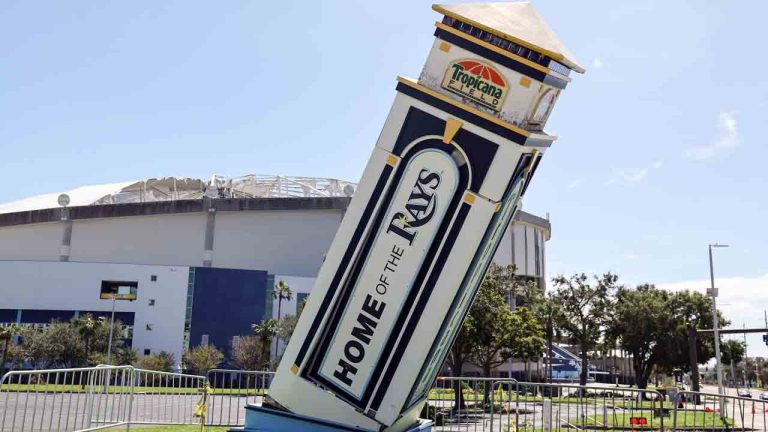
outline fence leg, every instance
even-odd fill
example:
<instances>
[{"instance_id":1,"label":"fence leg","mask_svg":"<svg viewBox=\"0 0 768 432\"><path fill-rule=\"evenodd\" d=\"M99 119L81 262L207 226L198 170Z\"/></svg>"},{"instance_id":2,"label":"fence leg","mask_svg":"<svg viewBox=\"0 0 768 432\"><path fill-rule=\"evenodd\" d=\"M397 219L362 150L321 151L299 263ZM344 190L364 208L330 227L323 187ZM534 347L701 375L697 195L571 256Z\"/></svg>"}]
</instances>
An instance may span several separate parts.
<instances>
[{"instance_id":1,"label":"fence leg","mask_svg":"<svg viewBox=\"0 0 768 432\"><path fill-rule=\"evenodd\" d=\"M129 432L131 425L133 404L135 384L135 369L131 368L129 371L130 382L129 397L128 401L127 418L127 422L126 431Z\"/></svg>"},{"instance_id":2,"label":"fence leg","mask_svg":"<svg viewBox=\"0 0 768 432\"><path fill-rule=\"evenodd\" d=\"M551 398L547 398L543 400L543 411L542 409L543 421L542 419L543 432L551 432L552 428L551 426L552 420L552 402Z\"/></svg>"},{"instance_id":3,"label":"fence leg","mask_svg":"<svg viewBox=\"0 0 768 432\"><path fill-rule=\"evenodd\" d=\"M603 429L607 430L608 428L608 409L606 405L604 404L602 408L602 417Z\"/></svg>"}]
</instances>

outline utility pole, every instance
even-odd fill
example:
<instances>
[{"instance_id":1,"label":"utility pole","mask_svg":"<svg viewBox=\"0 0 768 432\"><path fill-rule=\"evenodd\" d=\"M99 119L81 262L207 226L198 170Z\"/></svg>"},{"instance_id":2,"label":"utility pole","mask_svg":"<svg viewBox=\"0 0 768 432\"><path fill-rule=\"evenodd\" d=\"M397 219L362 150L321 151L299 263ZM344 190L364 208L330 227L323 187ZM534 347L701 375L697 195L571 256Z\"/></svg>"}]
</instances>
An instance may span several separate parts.
<instances>
[{"instance_id":1,"label":"utility pole","mask_svg":"<svg viewBox=\"0 0 768 432\"><path fill-rule=\"evenodd\" d=\"M744 332L743 335L745 347L745 353L744 376L744 385L747 389L748 388L750 387L748 377L748 368L749 364L748 351L748 347L746 335L746 332ZM743 329L746 329L744 322L743 324Z\"/></svg>"},{"instance_id":2,"label":"utility pole","mask_svg":"<svg viewBox=\"0 0 768 432\"><path fill-rule=\"evenodd\" d=\"M112 297L113 303L112 301L112 306L110 322L109 331L108 347L107 351L106 362L107 365L111 365L111 359L112 343L113 335L114 321L115 313L116 295L113 295Z\"/></svg>"},{"instance_id":3,"label":"utility pole","mask_svg":"<svg viewBox=\"0 0 768 432\"><path fill-rule=\"evenodd\" d=\"M713 322L713 326L715 345L716 369L717 373L718 387L719 394L724 394L723 385L723 377L721 359L719 333L719 318L716 304L716 300L718 293L714 283L713 257L712 250L713 247L728 247L728 245L716 244L709 244L709 262L710 270L711 288L709 293L712 297Z\"/></svg>"}]
</instances>

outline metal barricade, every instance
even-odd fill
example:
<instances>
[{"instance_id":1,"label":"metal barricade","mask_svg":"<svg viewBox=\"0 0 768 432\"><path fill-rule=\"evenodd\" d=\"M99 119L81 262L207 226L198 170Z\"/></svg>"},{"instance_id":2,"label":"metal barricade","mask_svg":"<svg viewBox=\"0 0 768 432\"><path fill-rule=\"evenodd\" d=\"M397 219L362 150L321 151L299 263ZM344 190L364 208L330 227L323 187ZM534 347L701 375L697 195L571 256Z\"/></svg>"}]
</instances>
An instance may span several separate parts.
<instances>
[{"instance_id":1,"label":"metal barricade","mask_svg":"<svg viewBox=\"0 0 768 432\"><path fill-rule=\"evenodd\" d=\"M213 369L208 372L207 377L211 390L208 401L207 425L228 426L242 426L245 420L245 405L250 404L261 404L263 397L266 394L275 372L263 371L251 371L220 369Z\"/></svg>"},{"instance_id":2,"label":"metal barricade","mask_svg":"<svg viewBox=\"0 0 768 432\"><path fill-rule=\"evenodd\" d=\"M672 419L673 430L706 430L710 431L733 430L748 430L767 431L766 427L768 418L768 401L748 397L701 392L682 391L675 397L675 408Z\"/></svg>"},{"instance_id":3,"label":"metal barricade","mask_svg":"<svg viewBox=\"0 0 768 432\"><path fill-rule=\"evenodd\" d=\"M11 371L0 378L0 428L0 432L49 431L90 431L127 424L128 413L131 409L131 385L132 367L103 366L92 368L78 368L47 370Z\"/></svg>"},{"instance_id":4,"label":"metal barricade","mask_svg":"<svg viewBox=\"0 0 768 432\"><path fill-rule=\"evenodd\" d=\"M130 424L152 424L173 425L200 424L200 419L195 417L195 411L198 403L207 387L206 377L202 376L177 373L162 372L142 369L133 369L132 392L133 396L130 417Z\"/></svg>"},{"instance_id":5,"label":"metal barricade","mask_svg":"<svg viewBox=\"0 0 768 432\"><path fill-rule=\"evenodd\" d=\"M523 383L512 379L441 377L436 381L422 415L434 421L436 431L479 431L500 432L525 430L549 432L566 429L627 430L651 429L663 431L672 412L672 403L664 401L664 397L657 391L632 389L617 387L585 386L563 384ZM461 399L456 396L459 387Z\"/></svg>"}]
</instances>

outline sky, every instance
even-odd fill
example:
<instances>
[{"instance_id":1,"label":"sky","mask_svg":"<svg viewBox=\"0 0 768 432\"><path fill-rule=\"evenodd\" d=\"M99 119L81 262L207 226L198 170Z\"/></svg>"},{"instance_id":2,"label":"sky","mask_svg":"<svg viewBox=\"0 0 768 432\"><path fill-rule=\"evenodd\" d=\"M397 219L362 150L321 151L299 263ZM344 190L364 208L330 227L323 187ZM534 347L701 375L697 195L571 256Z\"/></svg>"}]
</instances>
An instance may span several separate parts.
<instances>
[{"instance_id":1,"label":"sky","mask_svg":"<svg viewBox=\"0 0 768 432\"><path fill-rule=\"evenodd\" d=\"M90 185L154 177L265 174L330 177L357 182L393 101L396 75L418 76L433 40L434 22L440 18L426 1L363 2L251 1L31 2L8 0L0 2L0 191L0 203ZM765 135L768 131L768 62L758 42L768 40L767 2L635 1L537 1L533 4L587 70L585 75L574 74L547 124L548 131L560 137L546 154L525 197L524 210L552 219L552 239L547 243L548 275L615 272L627 286L648 282L666 288L704 290L709 284L707 245L718 241L731 247L715 250L715 274L720 291L719 304L734 326L761 326L768 301L768 235L762 225L768 217ZM768 355L757 334L749 339L750 354Z\"/></svg>"}]
</instances>

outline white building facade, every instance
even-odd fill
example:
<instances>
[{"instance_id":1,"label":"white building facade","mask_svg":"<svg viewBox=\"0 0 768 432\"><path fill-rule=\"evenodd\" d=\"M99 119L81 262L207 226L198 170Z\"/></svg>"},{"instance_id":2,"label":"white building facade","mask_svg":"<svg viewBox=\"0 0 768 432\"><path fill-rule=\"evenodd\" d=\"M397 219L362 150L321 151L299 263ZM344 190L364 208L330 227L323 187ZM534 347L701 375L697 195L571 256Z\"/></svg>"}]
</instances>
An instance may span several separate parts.
<instances>
[{"instance_id":1,"label":"white building facade","mask_svg":"<svg viewBox=\"0 0 768 432\"><path fill-rule=\"evenodd\" d=\"M233 337L250 333L250 325L269 317L278 318L278 301L271 296L275 281L284 280L295 291L292 300L282 302L280 315L295 314L301 301L310 294L315 277L346 210L350 198L338 193L321 196L291 196L276 193L271 196L238 196L230 189L229 195L218 192L213 198L202 193L190 199L148 200L142 187L144 198L138 202L114 203L124 192L112 194L112 198L100 197L97 203L64 208L34 199L26 211L18 205L0 205L0 241L0 323L48 323L52 319L66 320L86 312L106 317L111 309L111 301L98 299L103 281L125 281L137 284L138 300L116 302L116 317L132 327L131 347L141 355L163 351L172 352L179 361L184 348L210 342L228 355ZM536 281L544 289L546 272L545 251L550 234L549 220L520 211L505 235L494 260L500 264L515 264L519 275Z\"/></svg>"}]
</instances>

